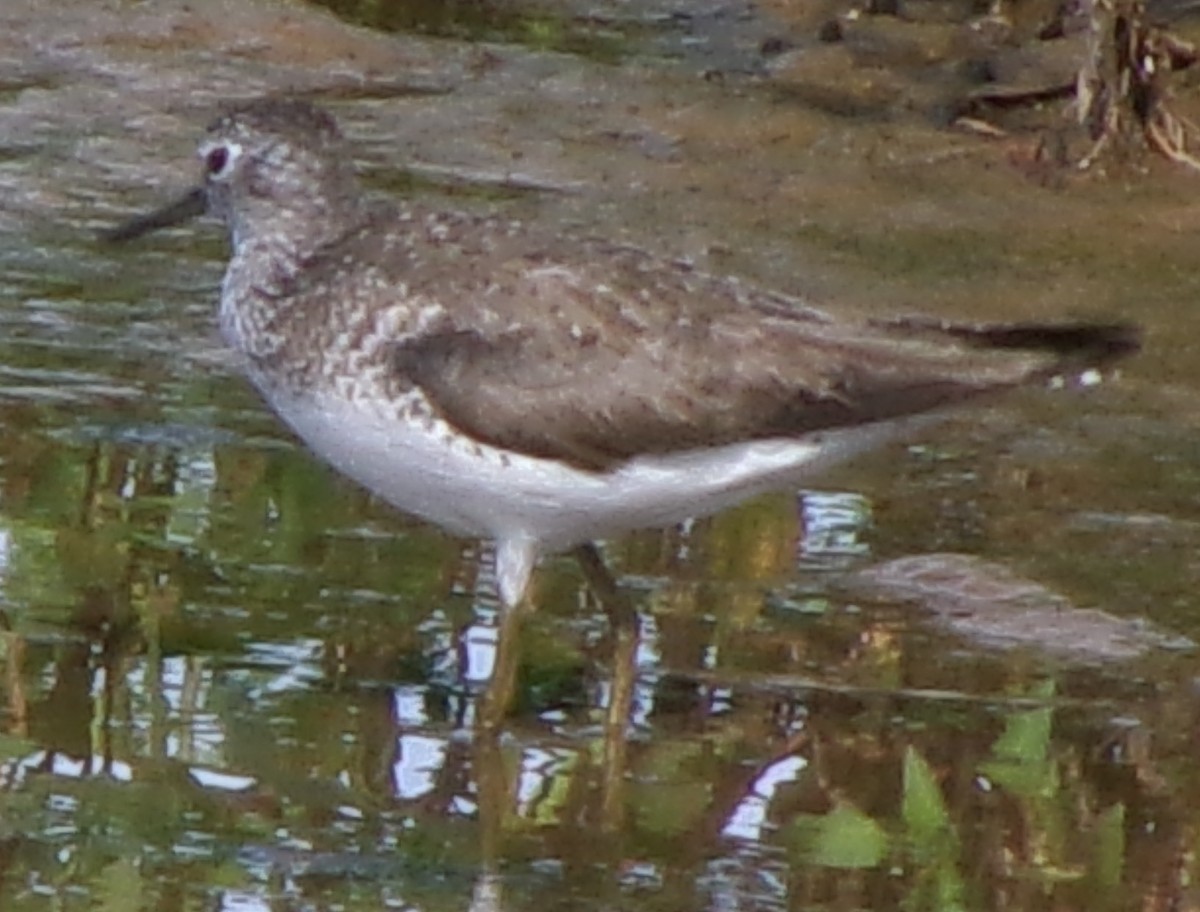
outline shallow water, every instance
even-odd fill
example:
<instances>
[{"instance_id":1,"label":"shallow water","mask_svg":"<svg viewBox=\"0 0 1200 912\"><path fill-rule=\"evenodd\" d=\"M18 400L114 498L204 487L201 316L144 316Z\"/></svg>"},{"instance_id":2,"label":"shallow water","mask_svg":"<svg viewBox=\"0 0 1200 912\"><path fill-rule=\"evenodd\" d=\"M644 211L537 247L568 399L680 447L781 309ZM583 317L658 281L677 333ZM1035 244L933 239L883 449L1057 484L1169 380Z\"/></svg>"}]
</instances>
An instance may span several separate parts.
<instances>
[{"instance_id":1,"label":"shallow water","mask_svg":"<svg viewBox=\"0 0 1200 912\"><path fill-rule=\"evenodd\" d=\"M847 117L763 77L757 42L764 33L806 35L807 19L734 19L713 51L674 20L629 42L611 63L522 43L486 45L357 31L311 8L249 4L217 8L12 1L1 41L0 292L0 909L439 909L1158 908L1194 905L1196 654L1181 639L1200 641L1200 487L1194 177L1161 163L1047 181L1023 168L1021 137L999 143L942 129L921 106ZM607 542L605 552L637 608L637 638L610 626L569 559L548 560L537 578L538 613L505 626L495 607L486 549L396 515L310 458L256 400L216 341L212 313L225 248L212 225L192 226L117 252L92 242L95 229L163 199L195 176L190 149L216 101L286 87L326 97L360 147L369 182L638 242L795 291L881 311L918 310L970 318L1099 313L1143 321L1148 349L1114 383L1010 396L815 481L813 490L768 497L707 521ZM1181 638L1136 659L987 644L910 605L867 599L846 586L846 574L902 555L973 553L1086 607ZM495 732L478 727L510 674L512 700ZM1072 607L1038 638L1078 638Z\"/></svg>"}]
</instances>

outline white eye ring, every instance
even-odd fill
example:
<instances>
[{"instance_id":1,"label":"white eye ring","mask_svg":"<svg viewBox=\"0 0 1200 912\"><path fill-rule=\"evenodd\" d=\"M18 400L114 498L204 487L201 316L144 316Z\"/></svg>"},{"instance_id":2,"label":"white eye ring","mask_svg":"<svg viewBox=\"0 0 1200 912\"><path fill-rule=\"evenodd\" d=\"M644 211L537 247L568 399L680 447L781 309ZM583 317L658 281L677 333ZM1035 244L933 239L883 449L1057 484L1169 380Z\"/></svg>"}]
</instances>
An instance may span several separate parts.
<instances>
[{"instance_id":1,"label":"white eye ring","mask_svg":"<svg viewBox=\"0 0 1200 912\"><path fill-rule=\"evenodd\" d=\"M236 164L242 153L242 145L232 142L214 142L207 143L200 148L199 153L204 165L206 177L211 180L222 181L228 178L233 172Z\"/></svg>"}]
</instances>

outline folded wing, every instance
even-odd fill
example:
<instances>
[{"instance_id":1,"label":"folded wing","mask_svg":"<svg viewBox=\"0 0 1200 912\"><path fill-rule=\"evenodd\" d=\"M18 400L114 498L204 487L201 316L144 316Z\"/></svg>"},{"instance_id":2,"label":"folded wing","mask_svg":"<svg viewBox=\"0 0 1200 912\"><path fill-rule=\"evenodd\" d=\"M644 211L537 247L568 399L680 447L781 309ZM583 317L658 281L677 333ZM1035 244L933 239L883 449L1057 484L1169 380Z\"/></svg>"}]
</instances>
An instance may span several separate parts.
<instances>
[{"instance_id":1,"label":"folded wing","mask_svg":"<svg viewBox=\"0 0 1200 912\"><path fill-rule=\"evenodd\" d=\"M1138 348L1137 330L1125 324L1034 324L968 325L920 319L846 322L790 300L678 268L663 273L660 260L652 275L637 257L621 255L597 268L525 263L502 276L504 299L543 303L532 317L493 311L493 320L460 326L450 317L396 347L393 366L406 382L418 386L447 420L477 439L497 447L601 472L644 453L661 454L756 439L788 437L915 414L1062 372L1097 366Z\"/></svg>"}]
</instances>

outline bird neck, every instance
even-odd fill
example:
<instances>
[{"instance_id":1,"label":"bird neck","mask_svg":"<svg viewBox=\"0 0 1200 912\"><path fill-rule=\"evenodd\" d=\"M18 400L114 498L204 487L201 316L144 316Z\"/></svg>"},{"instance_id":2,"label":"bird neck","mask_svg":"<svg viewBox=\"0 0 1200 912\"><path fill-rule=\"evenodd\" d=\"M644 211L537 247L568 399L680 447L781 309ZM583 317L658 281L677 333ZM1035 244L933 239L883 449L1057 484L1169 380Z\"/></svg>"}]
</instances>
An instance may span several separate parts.
<instances>
[{"instance_id":1,"label":"bird neck","mask_svg":"<svg viewBox=\"0 0 1200 912\"><path fill-rule=\"evenodd\" d=\"M323 193L314 190L309 195L290 200L287 205L272 197L246 199L227 215L234 260L243 260L243 265L257 264L265 272L277 275L293 275L298 265L310 259L322 248L328 246L363 224L369 210L368 204L356 193Z\"/></svg>"}]
</instances>

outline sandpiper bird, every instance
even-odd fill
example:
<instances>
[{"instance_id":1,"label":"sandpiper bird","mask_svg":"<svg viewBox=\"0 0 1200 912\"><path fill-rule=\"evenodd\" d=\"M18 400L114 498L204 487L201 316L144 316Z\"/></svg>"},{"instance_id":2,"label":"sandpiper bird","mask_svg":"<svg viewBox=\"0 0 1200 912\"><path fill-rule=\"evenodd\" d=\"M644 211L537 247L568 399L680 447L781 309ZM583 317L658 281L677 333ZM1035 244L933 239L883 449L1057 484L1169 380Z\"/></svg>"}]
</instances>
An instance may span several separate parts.
<instances>
[{"instance_id":1,"label":"sandpiper bird","mask_svg":"<svg viewBox=\"0 0 1200 912\"><path fill-rule=\"evenodd\" d=\"M265 99L235 107L211 124L199 150L205 182L176 203L113 230L110 238L126 240L208 210L225 220L233 250L221 288L219 323L226 342L244 355L247 374L273 408L318 455L390 503L459 535L494 538L499 596L510 607L523 600L536 559L634 528L662 526L720 510L759 492L786 487L899 431L934 410L1001 389L1103 364L1138 348L1138 331L1129 324L961 324L917 318L853 320L818 311L791 297L612 243L570 239L509 220L368 199L359 189L352 161L332 116L304 101Z\"/></svg>"}]
</instances>

